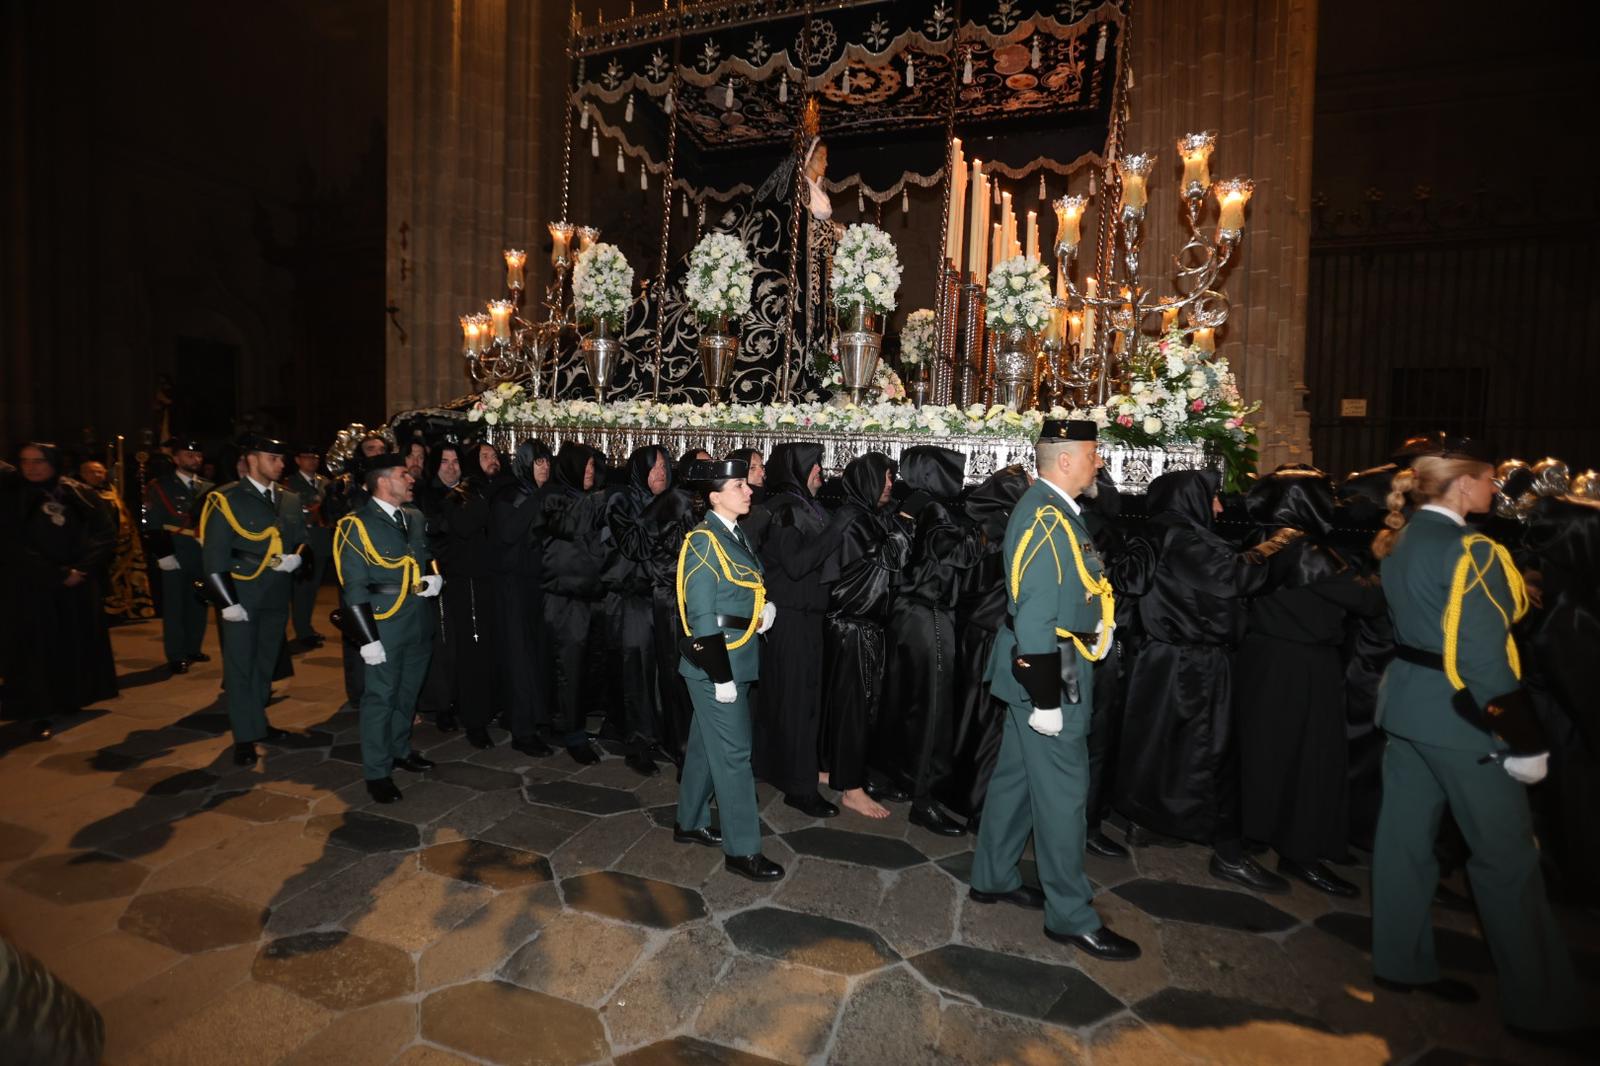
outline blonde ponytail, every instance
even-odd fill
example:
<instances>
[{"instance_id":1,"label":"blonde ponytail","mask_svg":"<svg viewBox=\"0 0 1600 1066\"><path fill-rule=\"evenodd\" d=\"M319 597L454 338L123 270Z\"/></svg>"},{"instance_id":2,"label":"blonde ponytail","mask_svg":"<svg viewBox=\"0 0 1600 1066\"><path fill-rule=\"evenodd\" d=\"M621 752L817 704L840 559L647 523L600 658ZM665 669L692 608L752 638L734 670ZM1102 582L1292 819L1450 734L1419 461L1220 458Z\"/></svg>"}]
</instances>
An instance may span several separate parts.
<instances>
[{"instance_id":1,"label":"blonde ponytail","mask_svg":"<svg viewBox=\"0 0 1600 1066\"><path fill-rule=\"evenodd\" d=\"M1377 559L1384 559L1393 549L1400 533L1407 521L1405 511L1410 495L1417 487L1417 472L1410 467L1397 472L1392 480L1390 491L1386 498L1387 513L1384 520L1386 528L1377 534L1372 544L1372 552Z\"/></svg>"},{"instance_id":2,"label":"blonde ponytail","mask_svg":"<svg viewBox=\"0 0 1600 1066\"><path fill-rule=\"evenodd\" d=\"M1393 551L1400 533L1407 521L1405 510L1408 503L1419 506L1443 498L1457 478L1464 476L1478 476L1489 464L1472 459L1426 455L1415 458L1412 467L1396 472L1386 502L1389 511L1385 518L1386 529L1379 532L1373 541L1372 550L1375 558L1382 559Z\"/></svg>"}]
</instances>

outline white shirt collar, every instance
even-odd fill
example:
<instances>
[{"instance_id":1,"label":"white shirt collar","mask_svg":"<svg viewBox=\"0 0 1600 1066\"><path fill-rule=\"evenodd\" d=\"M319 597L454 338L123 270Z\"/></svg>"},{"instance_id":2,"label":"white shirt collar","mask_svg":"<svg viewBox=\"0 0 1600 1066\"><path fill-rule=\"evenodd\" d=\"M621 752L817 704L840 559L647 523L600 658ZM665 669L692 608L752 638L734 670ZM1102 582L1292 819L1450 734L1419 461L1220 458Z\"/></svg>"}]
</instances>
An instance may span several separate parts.
<instances>
[{"instance_id":1,"label":"white shirt collar","mask_svg":"<svg viewBox=\"0 0 1600 1066\"><path fill-rule=\"evenodd\" d=\"M1045 485L1063 500L1064 500L1075 516L1081 516L1081 509L1077 503L1065 490L1046 479L1042 478L1037 479Z\"/></svg>"},{"instance_id":2,"label":"white shirt collar","mask_svg":"<svg viewBox=\"0 0 1600 1066\"><path fill-rule=\"evenodd\" d=\"M196 480L195 476L181 470L174 470L180 481L185 487L192 488Z\"/></svg>"},{"instance_id":3,"label":"white shirt collar","mask_svg":"<svg viewBox=\"0 0 1600 1066\"><path fill-rule=\"evenodd\" d=\"M309 475L300 470L299 474L307 483L313 487L316 487L316 475L314 474Z\"/></svg>"},{"instance_id":4,"label":"white shirt collar","mask_svg":"<svg viewBox=\"0 0 1600 1066\"><path fill-rule=\"evenodd\" d=\"M726 527L731 534L735 531L735 523L728 520L718 513L713 510L708 510L708 515L714 517Z\"/></svg>"},{"instance_id":5,"label":"white shirt collar","mask_svg":"<svg viewBox=\"0 0 1600 1066\"><path fill-rule=\"evenodd\" d=\"M374 496L372 501L376 504L392 519L398 510L398 507Z\"/></svg>"},{"instance_id":6,"label":"white shirt collar","mask_svg":"<svg viewBox=\"0 0 1600 1066\"><path fill-rule=\"evenodd\" d=\"M259 482L247 475L245 479L251 483L261 494L271 497L272 493L270 487Z\"/></svg>"},{"instance_id":7,"label":"white shirt collar","mask_svg":"<svg viewBox=\"0 0 1600 1066\"><path fill-rule=\"evenodd\" d=\"M1460 515L1448 508L1442 505L1434 503L1423 504L1420 509L1441 514L1449 518L1452 522L1458 526L1465 526L1465 519Z\"/></svg>"}]
</instances>

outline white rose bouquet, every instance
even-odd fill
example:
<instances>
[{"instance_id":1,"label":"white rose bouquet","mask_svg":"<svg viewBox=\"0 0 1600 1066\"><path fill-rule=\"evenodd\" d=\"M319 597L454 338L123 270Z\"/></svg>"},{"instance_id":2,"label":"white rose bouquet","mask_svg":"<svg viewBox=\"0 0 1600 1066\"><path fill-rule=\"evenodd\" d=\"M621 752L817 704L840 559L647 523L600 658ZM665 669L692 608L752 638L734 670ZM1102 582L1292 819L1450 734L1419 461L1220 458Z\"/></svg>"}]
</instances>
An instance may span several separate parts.
<instances>
[{"instance_id":1,"label":"white rose bouquet","mask_svg":"<svg viewBox=\"0 0 1600 1066\"><path fill-rule=\"evenodd\" d=\"M574 308L581 321L592 322L603 321L613 329L620 329L631 301L634 271L618 248L608 243L595 243L578 256L572 274Z\"/></svg>"},{"instance_id":2,"label":"white rose bouquet","mask_svg":"<svg viewBox=\"0 0 1600 1066\"><path fill-rule=\"evenodd\" d=\"M895 246L890 236L877 226L859 223L847 226L835 252L830 277L834 304L843 310L860 304L867 312L884 313L893 310L896 305L895 298L901 282L901 267Z\"/></svg>"},{"instance_id":3,"label":"white rose bouquet","mask_svg":"<svg viewBox=\"0 0 1600 1066\"><path fill-rule=\"evenodd\" d=\"M725 317L732 319L742 318L750 309L754 267L743 242L732 234L711 233L704 236L691 251L686 286L686 297L701 321L706 322Z\"/></svg>"},{"instance_id":4,"label":"white rose bouquet","mask_svg":"<svg viewBox=\"0 0 1600 1066\"><path fill-rule=\"evenodd\" d=\"M1052 301L1047 271L1037 260L1022 255L997 263L989 274L986 299L986 324L993 330L1025 329L1036 333L1048 326Z\"/></svg>"},{"instance_id":5,"label":"white rose bouquet","mask_svg":"<svg viewBox=\"0 0 1600 1066\"><path fill-rule=\"evenodd\" d=\"M919 309L910 314L901 335L901 363L906 366L916 366L927 363L935 353L935 313L929 309Z\"/></svg>"}]
</instances>

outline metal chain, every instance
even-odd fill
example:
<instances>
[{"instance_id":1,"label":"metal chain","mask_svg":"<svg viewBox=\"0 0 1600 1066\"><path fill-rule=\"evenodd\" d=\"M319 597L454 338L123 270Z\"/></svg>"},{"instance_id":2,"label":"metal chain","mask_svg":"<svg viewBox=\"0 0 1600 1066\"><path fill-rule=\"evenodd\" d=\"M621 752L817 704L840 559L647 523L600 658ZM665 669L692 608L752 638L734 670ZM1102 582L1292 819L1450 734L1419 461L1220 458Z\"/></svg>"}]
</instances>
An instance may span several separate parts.
<instances>
[{"instance_id":1,"label":"metal chain","mask_svg":"<svg viewBox=\"0 0 1600 1066\"><path fill-rule=\"evenodd\" d=\"M666 169L662 184L663 196L659 263L656 282L655 346L652 399L659 399L664 345L664 317L666 310L666 291L670 252L671 211L674 193L676 144L678 135L678 117L680 108L674 105L669 116ZM668 99L672 98L678 83L678 65L681 54L681 33L675 41L673 71L668 84Z\"/></svg>"}]
</instances>

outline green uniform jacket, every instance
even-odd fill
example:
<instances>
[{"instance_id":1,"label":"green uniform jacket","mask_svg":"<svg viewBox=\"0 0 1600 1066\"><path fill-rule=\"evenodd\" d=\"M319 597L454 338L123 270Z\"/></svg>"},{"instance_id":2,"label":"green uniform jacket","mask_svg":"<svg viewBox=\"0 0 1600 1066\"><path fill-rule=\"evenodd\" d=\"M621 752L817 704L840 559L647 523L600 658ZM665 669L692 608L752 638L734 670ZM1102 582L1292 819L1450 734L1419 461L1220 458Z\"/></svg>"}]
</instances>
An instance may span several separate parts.
<instances>
[{"instance_id":1,"label":"green uniform jacket","mask_svg":"<svg viewBox=\"0 0 1600 1066\"><path fill-rule=\"evenodd\" d=\"M1445 613L1453 576L1465 552L1471 557L1467 590L1463 597L1456 653L1457 671L1479 706L1518 687L1508 651L1508 636L1514 608L1509 580L1488 539L1436 512L1418 509L1400 533L1397 545L1381 565L1381 575L1397 642L1430 652L1443 652ZM1463 720L1450 705L1454 689L1444 672L1396 659L1389 665L1379 690L1378 721L1389 734L1453 750L1491 752L1500 746L1491 736Z\"/></svg>"},{"instance_id":2,"label":"green uniform jacket","mask_svg":"<svg viewBox=\"0 0 1600 1066\"><path fill-rule=\"evenodd\" d=\"M720 632L725 635L734 681L751 682L759 677L759 639L742 628L727 628L717 625L717 615L756 620L756 587L762 586L763 565L757 556L741 544L716 515L710 514L688 534L680 553L678 569L679 604L693 636L707 636ZM686 678L708 680L707 672L680 656L679 672Z\"/></svg>"},{"instance_id":3,"label":"green uniform jacket","mask_svg":"<svg viewBox=\"0 0 1600 1066\"><path fill-rule=\"evenodd\" d=\"M151 482L145 495L144 526L151 539L152 550L158 558L170 554L176 556L185 575L197 580L202 574L202 551L196 528L202 501L213 487L211 482L198 478L194 479L193 488L188 487L176 473L169 472Z\"/></svg>"},{"instance_id":4,"label":"green uniform jacket","mask_svg":"<svg viewBox=\"0 0 1600 1066\"><path fill-rule=\"evenodd\" d=\"M1102 616L1099 600L1087 590L1077 570L1069 537L1077 539L1088 573L1097 580L1104 572L1085 525L1056 491L1042 480L1036 480L1020 498L1007 525L1003 547L1011 626L999 629L986 673L993 696L1011 705L1029 705L1027 692L1012 674L1011 661L1015 655L1046 654L1058 648L1058 629L1083 634L1093 633ZM1019 586L1013 594L1011 583L1019 549L1025 551ZM1085 696L1091 679L1083 671L1080 684Z\"/></svg>"},{"instance_id":5,"label":"green uniform jacket","mask_svg":"<svg viewBox=\"0 0 1600 1066\"><path fill-rule=\"evenodd\" d=\"M345 601L350 604L370 604L375 615L384 615L392 609L399 598L398 592L373 591L372 586L398 586L405 582L402 569L381 566L367 555L367 542L378 555L392 563L409 556L415 562L402 606L393 616L379 622L395 622L423 610L427 601L417 596L419 577L431 572L432 557L427 544L424 515L413 507L403 506L408 529L404 533L395 519L386 514L376 500L369 499L353 512L340 520L335 537L337 563ZM366 530L367 541L361 538L360 529Z\"/></svg>"},{"instance_id":6,"label":"green uniform jacket","mask_svg":"<svg viewBox=\"0 0 1600 1066\"><path fill-rule=\"evenodd\" d=\"M218 506L208 499L202 511L201 528L203 573L228 573L234 575L234 587L238 602L248 610L258 606L287 608L293 575L267 568L251 581L242 579L258 570L260 558L268 551L269 541L252 541L236 533ZM215 489L212 495L225 499L240 527L252 533L261 533L274 526L279 530L283 555L296 553L306 540L301 506L295 494L278 489L276 507L246 478Z\"/></svg>"},{"instance_id":7,"label":"green uniform jacket","mask_svg":"<svg viewBox=\"0 0 1600 1066\"><path fill-rule=\"evenodd\" d=\"M332 480L322 474L315 474L309 482L297 469L283 481L282 487L299 497L307 533L307 542L326 559L326 552L330 549L332 540L332 525L326 514L325 503Z\"/></svg>"}]
</instances>

